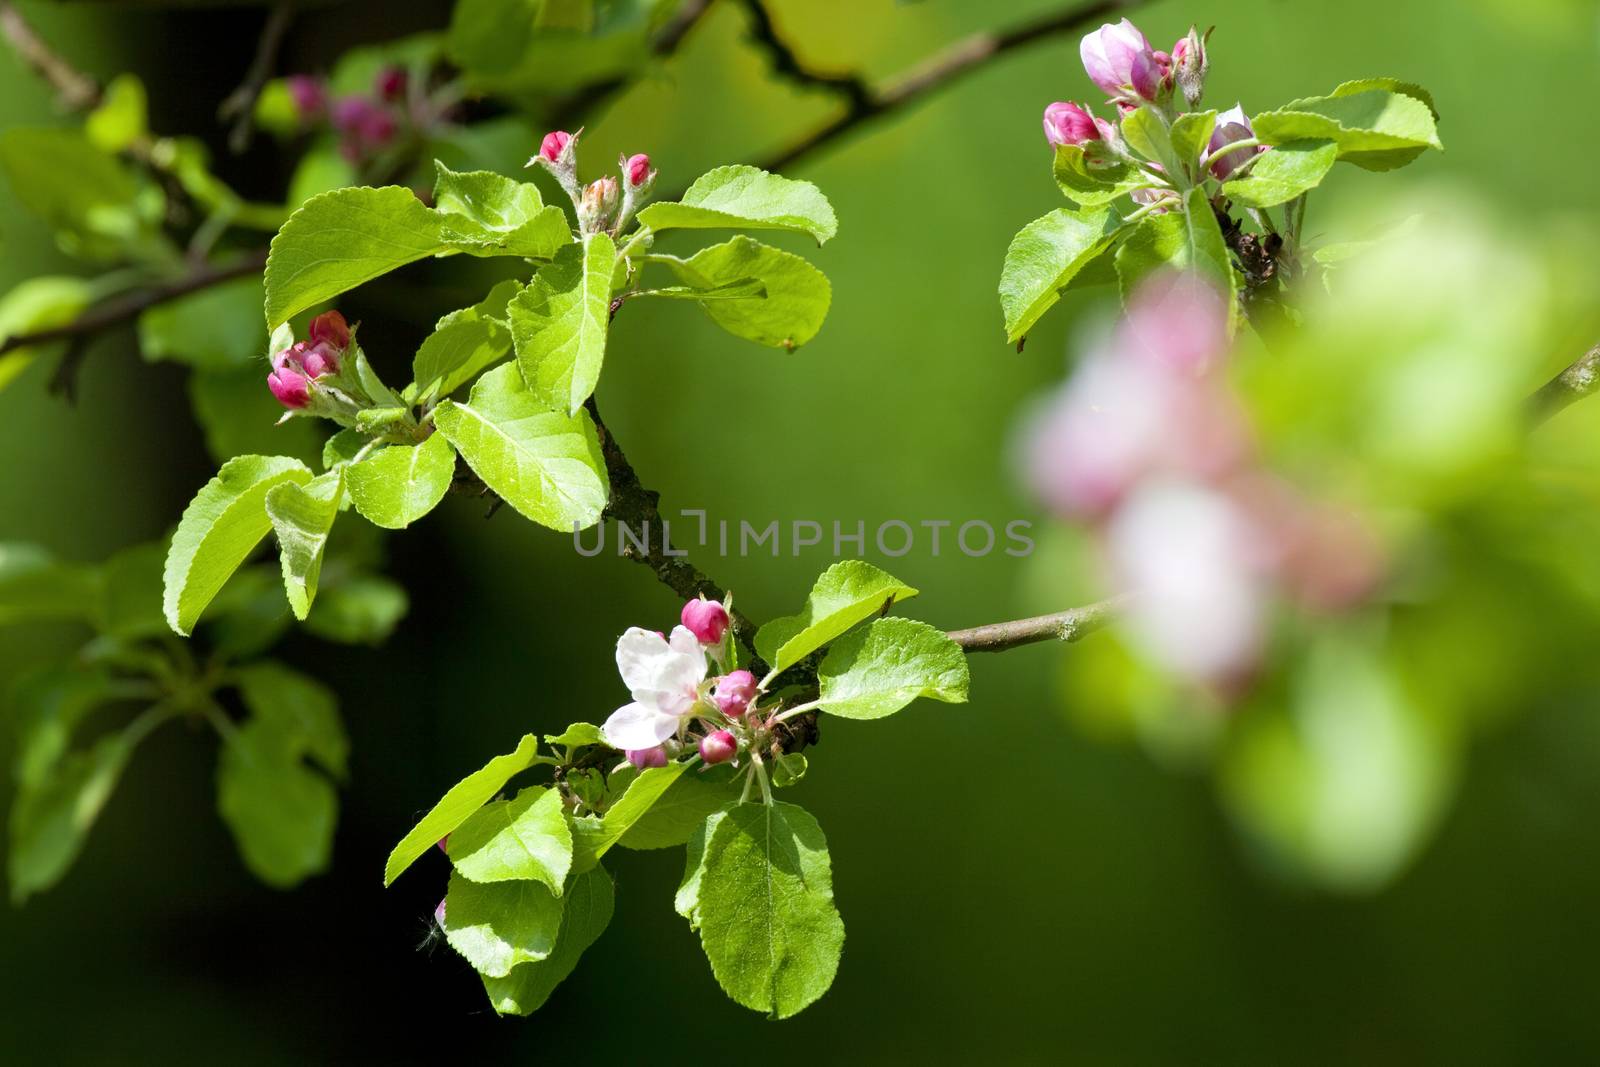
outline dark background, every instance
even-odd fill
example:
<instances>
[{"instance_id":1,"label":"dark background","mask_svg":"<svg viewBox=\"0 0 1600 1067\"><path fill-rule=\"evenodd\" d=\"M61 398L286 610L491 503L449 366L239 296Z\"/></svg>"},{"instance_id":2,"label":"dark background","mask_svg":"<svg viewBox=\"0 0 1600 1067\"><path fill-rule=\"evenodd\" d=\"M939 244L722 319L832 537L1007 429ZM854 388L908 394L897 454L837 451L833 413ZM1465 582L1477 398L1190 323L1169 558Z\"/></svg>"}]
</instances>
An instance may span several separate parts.
<instances>
[{"instance_id":1,"label":"dark background","mask_svg":"<svg viewBox=\"0 0 1600 1067\"><path fill-rule=\"evenodd\" d=\"M450 1058L705 1060L1490 1063L1587 1061L1597 1057L1600 735L1593 694L1519 712L1473 751L1457 803L1417 862L1381 892L1354 899L1287 887L1261 872L1225 821L1206 778L1159 767L1136 750L1086 739L1068 721L1058 680L1067 652L1044 646L975 661L970 706L919 705L888 723L829 723L797 799L827 830L848 943L834 990L794 1021L771 1025L723 998L687 925L670 910L682 852L618 854L617 917L575 974L531 1020L495 1019L466 963L425 940L446 867L432 854L386 892L379 876L388 849L444 788L525 733L603 716L624 699L611 662L613 637L628 625L668 626L678 605L630 562L577 558L567 540L454 496L429 520L390 541L393 572L412 591L412 614L384 649L351 651L296 637L284 655L338 689L354 749L332 871L284 894L252 881L213 811L214 739L169 728L144 745L65 882L0 919L0 1054L12 1062L321 1062ZM1020 357L1003 344L994 289L1004 245L1021 224L1056 205L1036 116L1050 99L1088 96L1073 38L1015 54L906 115L868 129L801 168L836 204L841 236L812 256L834 282L833 312L817 341L791 356L725 338L685 307L630 308L618 321L600 402L664 509L706 507L713 519L857 521L1038 517L1006 461L1017 409L1060 373L1072 314L1048 318ZM1591 106L1600 91L1594 4L1352 0L1334 4L1219 0L1150 5L1135 17L1157 42L1214 22L1212 104L1261 107L1369 74L1422 81L1440 101L1448 150L1393 181L1449 180L1488 196L1523 197L1530 220L1598 209ZM0 396L0 534L88 561L162 533L214 467L189 416L180 369L141 364L130 332L95 345L75 408L45 395L42 363ZM723 4L660 78L634 89L592 131L596 153L648 150L671 187L720 162L759 158L831 112L828 99L775 84ZM28 15L77 62L103 78L126 68L146 79L157 129L221 139L213 112L252 54L260 12L28 4ZM787 1L774 5L790 38L817 66L887 75L963 31L1006 22L1049 3ZM1082 594L1002 555L878 558L924 593L909 613L949 628L1068 605ZM444 24L447 4L352 3L307 12L290 38L284 69L318 69L349 43ZM461 305L426 268L352 304L377 362L400 367L437 312ZM705 561L756 618L793 610L827 555ZM0 284L71 266L0 190ZM8 54L0 60L0 124L58 121L51 99ZM82 638L69 627L4 631L0 680ZM245 192L273 196L289 165L265 144L226 170ZM1331 198L1360 199L1372 175L1337 175Z\"/></svg>"}]
</instances>

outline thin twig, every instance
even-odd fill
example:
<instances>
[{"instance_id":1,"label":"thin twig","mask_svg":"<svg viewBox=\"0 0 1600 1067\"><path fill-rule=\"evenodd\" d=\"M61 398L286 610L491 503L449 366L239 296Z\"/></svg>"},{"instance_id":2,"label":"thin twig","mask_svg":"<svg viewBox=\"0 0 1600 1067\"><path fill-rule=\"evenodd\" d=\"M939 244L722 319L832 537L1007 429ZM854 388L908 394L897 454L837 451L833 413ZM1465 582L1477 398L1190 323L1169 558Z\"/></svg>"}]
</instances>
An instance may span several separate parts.
<instances>
[{"instance_id":1,"label":"thin twig","mask_svg":"<svg viewBox=\"0 0 1600 1067\"><path fill-rule=\"evenodd\" d=\"M97 107L101 99L101 90L95 79L80 71L52 49L34 30L10 0L0 0L0 34L25 63L54 89L61 104L73 112Z\"/></svg>"},{"instance_id":2,"label":"thin twig","mask_svg":"<svg viewBox=\"0 0 1600 1067\"><path fill-rule=\"evenodd\" d=\"M218 109L219 116L224 119L233 118L233 124L228 137L229 149L238 155L247 149L253 134L256 104L275 68L278 54L295 14L295 4L290 0L284 0L271 8L258 40L256 52L244 79L238 87L223 100Z\"/></svg>"},{"instance_id":3,"label":"thin twig","mask_svg":"<svg viewBox=\"0 0 1600 1067\"><path fill-rule=\"evenodd\" d=\"M1003 651L1029 644L1047 641L1073 642L1103 627L1115 618L1125 603L1125 598L1112 598L1100 602L1052 614L953 631L946 635L968 653Z\"/></svg>"},{"instance_id":4,"label":"thin twig","mask_svg":"<svg viewBox=\"0 0 1600 1067\"><path fill-rule=\"evenodd\" d=\"M20 348L78 339L130 321L148 309L224 282L260 272L264 267L267 251L264 247L222 264L206 265L172 281L138 290L104 301L74 321L60 326L6 337L0 341L0 355Z\"/></svg>"},{"instance_id":5,"label":"thin twig","mask_svg":"<svg viewBox=\"0 0 1600 1067\"><path fill-rule=\"evenodd\" d=\"M833 75L813 71L802 62L778 32L763 0L745 0L744 6L750 17L749 35L752 41L769 53L772 63L773 74L798 84L844 95L852 111L872 107L873 96L870 86L863 78L855 74Z\"/></svg>"},{"instance_id":6,"label":"thin twig","mask_svg":"<svg viewBox=\"0 0 1600 1067\"><path fill-rule=\"evenodd\" d=\"M1543 422L1575 402L1600 390L1600 344L1596 344L1532 395L1529 402L1534 423Z\"/></svg>"}]
</instances>

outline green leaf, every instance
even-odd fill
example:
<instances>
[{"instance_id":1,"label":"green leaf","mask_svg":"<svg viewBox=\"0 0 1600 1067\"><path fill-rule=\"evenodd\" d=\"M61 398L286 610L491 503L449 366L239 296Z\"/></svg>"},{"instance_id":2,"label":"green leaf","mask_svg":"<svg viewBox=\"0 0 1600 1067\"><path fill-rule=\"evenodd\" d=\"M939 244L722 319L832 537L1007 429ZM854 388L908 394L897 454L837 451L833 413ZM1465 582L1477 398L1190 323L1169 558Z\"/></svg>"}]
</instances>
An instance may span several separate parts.
<instances>
[{"instance_id":1,"label":"green leaf","mask_svg":"<svg viewBox=\"0 0 1600 1067\"><path fill-rule=\"evenodd\" d=\"M301 755L307 742L289 720L257 717L227 736L221 750L217 773L218 811L234 837L244 863L261 881L278 888L288 888L328 867L337 815L337 797L330 781L302 763Z\"/></svg>"},{"instance_id":2,"label":"green leaf","mask_svg":"<svg viewBox=\"0 0 1600 1067\"><path fill-rule=\"evenodd\" d=\"M498 1014L528 1015L543 1006L557 985L572 973L583 953L599 938L611 920L614 907L614 886L610 876L603 868L597 867L576 876L566 894L559 932L553 949L545 960L516 965L504 978L483 976L483 983L492 1005Z\"/></svg>"},{"instance_id":3,"label":"green leaf","mask_svg":"<svg viewBox=\"0 0 1600 1067\"><path fill-rule=\"evenodd\" d=\"M52 228L67 252L95 259L109 259L168 251L155 226L161 211L161 196L119 160L95 147L84 134L74 129L14 127L0 134L0 164L18 201Z\"/></svg>"},{"instance_id":4,"label":"green leaf","mask_svg":"<svg viewBox=\"0 0 1600 1067\"><path fill-rule=\"evenodd\" d=\"M1192 271L1215 285L1226 297L1230 312L1230 323L1237 317L1236 280L1231 259L1214 212L1203 188L1197 186L1188 193L1185 210L1149 216L1138 223L1116 251L1115 263L1123 297L1126 301L1142 281L1161 270Z\"/></svg>"},{"instance_id":5,"label":"green leaf","mask_svg":"<svg viewBox=\"0 0 1600 1067\"><path fill-rule=\"evenodd\" d=\"M700 923L700 894L704 874L707 844L721 823L732 809L731 805L707 815L701 823L693 829L686 843L686 867L674 899L674 909L688 921L691 929L698 930Z\"/></svg>"},{"instance_id":6,"label":"green leaf","mask_svg":"<svg viewBox=\"0 0 1600 1067\"><path fill-rule=\"evenodd\" d=\"M1428 108L1436 123L1440 116L1431 93L1422 86L1390 77L1374 77L1345 82L1334 89L1329 95L1335 97L1344 97L1375 89L1393 92L1412 97L1423 102Z\"/></svg>"},{"instance_id":7,"label":"green leaf","mask_svg":"<svg viewBox=\"0 0 1600 1067\"><path fill-rule=\"evenodd\" d=\"M285 482L274 487L265 498L266 511L277 539L286 595L295 617L304 621L316 596L325 548L342 503L345 489L343 471L336 470L317 477L306 483Z\"/></svg>"},{"instance_id":8,"label":"green leaf","mask_svg":"<svg viewBox=\"0 0 1600 1067\"><path fill-rule=\"evenodd\" d=\"M729 807L737 801L739 793L731 766L724 766L680 775L650 808L630 826L617 843L624 848L644 850L683 846L710 815Z\"/></svg>"},{"instance_id":9,"label":"green leaf","mask_svg":"<svg viewBox=\"0 0 1600 1067\"><path fill-rule=\"evenodd\" d=\"M804 809L784 803L738 805L721 818L707 839L698 889L699 934L714 974L724 991L737 1003L780 1020L794 1015L818 999L832 984L842 951L845 930L833 900L830 860L825 839L816 821Z\"/></svg>"},{"instance_id":10,"label":"green leaf","mask_svg":"<svg viewBox=\"0 0 1600 1067\"><path fill-rule=\"evenodd\" d=\"M448 491L454 474L455 454L444 434L435 433L418 445L391 444L371 453L360 462L344 468L353 501L358 512L374 524L387 529L403 529L432 510Z\"/></svg>"},{"instance_id":11,"label":"green leaf","mask_svg":"<svg viewBox=\"0 0 1600 1067\"><path fill-rule=\"evenodd\" d=\"M565 533L598 522L610 490L595 428L586 411L573 416L551 411L523 383L516 366L508 364L483 374L473 386L469 405L446 400L435 409L435 424L480 478L518 512L533 521Z\"/></svg>"},{"instance_id":12,"label":"green leaf","mask_svg":"<svg viewBox=\"0 0 1600 1067\"><path fill-rule=\"evenodd\" d=\"M1141 106L1123 118L1121 128L1127 144L1147 160L1160 164L1168 175L1186 174L1185 157L1180 156L1173 143L1173 132L1150 106Z\"/></svg>"},{"instance_id":13,"label":"green leaf","mask_svg":"<svg viewBox=\"0 0 1600 1067\"><path fill-rule=\"evenodd\" d=\"M1122 217L1109 207L1073 209L1059 208L1024 227L1013 239L1007 251L999 289L1008 342L1020 341L1055 302L1074 277L1107 248L1122 228Z\"/></svg>"},{"instance_id":14,"label":"green leaf","mask_svg":"<svg viewBox=\"0 0 1600 1067\"><path fill-rule=\"evenodd\" d=\"M640 223L656 231L677 228L776 229L809 234L821 245L837 233L837 222L831 205L813 183L781 177L750 166L736 165L716 168L701 176L690 186L679 203L658 203L647 206L639 214Z\"/></svg>"},{"instance_id":15,"label":"green leaf","mask_svg":"<svg viewBox=\"0 0 1600 1067\"><path fill-rule=\"evenodd\" d=\"M272 330L291 317L406 264L450 250L441 215L425 207L407 187L389 186L380 188L352 187L325 193L307 200L287 221L271 242L265 275L267 328Z\"/></svg>"},{"instance_id":16,"label":"green leaf","mask_svg":"<svg viewBox=\"0 0 1600 1067\"><path fill-rule=\"evenodd\" d=\"M772 783L775 788L786 788L798 784L806 775L808 768L808 761L803 753L787 753L777 757L773 762Z\"/></svg>"},{"instance_id":17,"label":"green leaf","mask_svg":"<svg viewBox=\"0 0 1600 1067\"><path fill-rule=\"evenodd\" d=\"M1195 176L1202 157L1207 153L1217 118L1216 111L1182 113L1174 122L1171 129L1171 140L1175 156L1184 163L1190 176Z\"/></svg>"},{"instance_id":18,"label":"green leaf","mask_svg":"<svg viewBox=\"0 0 1600 1067\"><path fill-rule=\"evenodd\" d=\"M387 639L409 608L409 598L404 588L388 578L374 575L355 575L321 591L304 623L306 631L327 640L349 644L377 645Z\"/></svg>"},{"instance_id":19,"label":"green leaf","mask_svg":"<svg viewBox=\"0 0 1600 1067\"><path fill-rule=\"evenodd\" d=\"M123 151L148 135L147 101L144 86L135 75L124 73L115 77L106 86L99 104L85 118L84 130L91 143L103 152L114 153Z\"/></svg>"},{"instance_id":20,"label":"green leaf","mask_svg":"<svg viewBox=\"0 0 1600 1067\"><path fill-rule=\"evenodd\" d=\"M530 785L510 801L490 801L451 833L446 849L459 875L477 882L532 880L542 882L558 897L573 862L573 837L566 821L560 791Z\"/></svg>"},{"instance_id":21,"label":"green leaf","mask_svg":"<svg viewBox=\"0 0 1600 1067\"><path fill-rule=\"evenodd\" d=\"M272 527L264 501L270 490L285 482L307 483L313 475L301 462L283 457L243 456L228 461L187 507L172 538L164 573L164 613L173 631L187 636L205 607Z\"/></svg>"},{"instance_id":22,"label":"green leaf","mask_svg":"<svg viewBox=\"0 0 1600 1067\"><path fill-rule=\"evenodd\" d=\"M893 714L920 696L956 704L968 700L969 672L966 657L959 646L936 627L909 619L883 618L842 637L831 646L819 669L819 702L827 713L845 718L874 719Z\"/></svg>"},{"instance_id":23,"label":"green leaf","mask_svg":"<svg viewBox=\"0 0 1600 1067\"><path fill-rule=\"evenodd\" d=\"M618 842L636 822L644 816L689 766L689 762L675 762L662 767L646 769L630 782L624 792L605 813L597 832L585 834L574 842L574 870L588 870Z\"/></svg>"},{"instance_id":24,"label":"green leaf","mask_svg":"<svg viewBox=\"0 0 1600 1067\"><path fill-rule=\"evenodd\" d=\"M831 303L831 286L822 272L802 258L739 235L725 243L702 249L686 260L670 259L667 265L692 287L710 291L751 277L761 285L764 295L733 297L722 291L713 299L702 298L701 309L727 332L763 345L791 350L810 341L819 332Z\"/></svg>"},{"instance_id":25,"label":"green leaf","mask_svg":"<svg viewBox=\"0 0 1600 1067\"><path fill-rule=\"evenodd\" d=\"M1338 145L1338 158L1371 170L1391 170L1409 163L1428 148L1442 148L1430 102L1404 93L1376 88L1293 101L1282 108L1253 117L1252 124L1258 138L1270 146L1305 140L1331 140Z\"/></svg>"},{"instance_id":26,"label":"green leaf","mask_svg":"<svg viewBox=\"0 0 1600 1067\"><path fill-rule=\"evenodd\" d=\"M257 366L268 339L260 317L264 289L259 277L251 276L208 288L152 307L139 315L138 328L141 352L146 361L173 360L201 369L223 370Z\"/></svg>"},{"instance_id":27,"label":"green leaf","mask_svg":"<svg viewBox=\"0 0 1600 1067\"><path fill-rule=\"evenodd\" d=\"M447 941L482 975L504 979L517 965L546 959L552 954L562 922L563 902L539 881L521 880L485 883L468 880L457 870L450 877L445 903L444 931Z\"/></svg>"},{"instance_id":28,"label":"green leaf","mask_svg":"<svg viewBox=\"0 0 1600 1067\"><path fill-rule=\"evenodd\" d=\"M1079 206L1086 208L1105 206L1135 190L1153 186L1155 181L1139 168L1123 163L1090 166L1080 145L1063 144L1056 148L1053 164L1053 175L1062 192Z\"/></svg>"},{"instance_id":29,"label":"green leaf","mask_svg":"<svg viewBox=\"0 0 1600 1067\"><path fill-rule=\"evenodd\" d=\"M533 764L537 751L537 740L532 734L524 736L513 753L496 757L452 787L393 849L386 863L384 883L386 887L430 847L453 831L504 787L511 777Z\"/></svg>"},{"instance_id":30,"label":"green leaf","mask_svg":"<svg viewBox=\"0 0 1600 1067\"><path fill-rule=\"evenodd\" d=\"M596 234L561 249L550 264L540 268L530 284L509 303L508 314L519 367L527 387L549 407L576 414L597 386L605 352L610 315L611 279L616 260L616 246L606 234Z\"/></svg>"},{"instance_id":31,"label":"green leaf","mask_svg":"<svg viewBox=\"0 0 1600 1067\"><path fill-rule=\"evenodd\" d=\"M56 618L92 621L98 618L101 601L100 578L92 568L59 562L40 546L21 542L0 542L0 625L44 619Z\"/></svg>"},{"instance_id":32,"label":"green leaf","mask_svg":"<svg viewBox=\"0 0 1600 1067\"><path fill-rule=\"evenodd\" d=\"M148 543L129 547L113 555L103 566L101 626L103 632L114 637L129 639L160 636L169 632L161 608L165 547L159 543Z\"/></svg>"},{"instance_id":33,"label":"green leaf","mask_svg":"<svg viewBox=\"0 0 1600 1067\"><path fill-rule=\"evenodd\" d=\"M74 733L89 715L99 707L115 699L116 688L110 675L101 669L69 663L42 667L21 677L10 693L10 711L15 726L17 743L14 758L15 779L19 790L37 789L48 781L71 748Z\"/></svg>"},{"instance_id":34,"label":"green leaf","mask_svg":"<svg viewBox=\"0 0 1600 1067\"><path fill-rule=\"evenodd\" d=\"M408 393L410 400L424 400L436 396L448 396L486 369L510 355L513 343L508 321L508 303L524 288L519 281L507 280L497 284L480 303L443 316L419 348L413 361L413 393Z\"/></svg>"},{"instance_id":35,"label":"green leaf","mask_svg":"<svg viewBox=\"0 0 1600 1067\"><path fill-rule=\"evenodd\" d=\"M285 747L297 756L309 755L330 774L341 779L346 775L349 745L339 714L337 701L332 691L314 678L270 660L249 664L235 670L234 677L244 703L254 718L285 737Z\"/></svg>"},{"instance_id":36,"label":"green leaf","mask_svg":"<svg viewBox=\"0 0 1600 1067\"><path fill-rule=\"evenodd\" d=\"M8 868L13 902L20 905L27 897L58 882L81 852L88 832L109 799L143 730L134 727L102 738L86 750L66 754L38 783L20 786L10 813L10 848Z\"/></svg>"},{"instance_id":37,"label":"green leaf","mask_svg":"<svg viewBox=\"0 0 1600 1067\"><path fill-rule=\"evenodd\" d=\"M573 241L565 213L557 206L545 207L537 187L490 171L455 172L436 160L438 175L435 188L435 209L444 216L443 231L447 241L474 254L509 255L548 260L563 246Z\"/></svg>"},{"instance_id":38,"label":"green leaf","mask_svg":"<svg viewBox=\"0 0 1600 1067\"><path fill-rule=\"evenodd\" d=\"M599 726L584 722L571 723L561 734L546 735L544 739L547 744L553 747L577 747L589 745L602 745L606 743L603 732Z\"/></svg>"},{"instance_id":39,"label":"green leaf","mask_svg":"<svg viewBox=\"0 0 1600 1067\"><path fill-rule=\"evenodd\" d=\"M19 335L66 325L76 320L93 299L93 289L85 279L68 276L41 276L22 281L0 297L0 341ZM0 391L25 370L40 352L56 348L58 344L39 349L32 347L16 348L0 356Z\"/></svg>"},{"instance_id":40,"label":"green leaf","mask_svg":"<svg viewBox=\"0 0 1600 1067\"><path fill-rule=\"evenodd\" d=\"M772 620L760 628L755 639L757 651L775 672L784 670L840 636L857 624L884 610L893 603L916 595L918 591L881 570L861 561L842 561L829 567L816 581L801 612Z\"/></svg>"},{"instance_id":41,"label":"green leaf","mask_svg":"<svg viewBox=\"0 0 1600 1067\"><path fill-rule=\"evenodd\" d=\"M704 288L687 285L669 286L637 290L628 294L630 298L641 297L702 301L763 299L767 296L766 286L757 278L747 277L730 282Z\"/></svg>"},{"instance_id":42,"label":"green leaf","mask_svg":"<svg viewBox=\"0 0 1600 1067\"><path fill-rule=\"evenodd\" d=\"M1337 146L1333 141L1296 141L1281 145L1261 155L1243 177L1225 182L1221 192L1240 206L1262 209L1283 204L1318 186L1339 156Z\"/></svg>"}]
</instances>

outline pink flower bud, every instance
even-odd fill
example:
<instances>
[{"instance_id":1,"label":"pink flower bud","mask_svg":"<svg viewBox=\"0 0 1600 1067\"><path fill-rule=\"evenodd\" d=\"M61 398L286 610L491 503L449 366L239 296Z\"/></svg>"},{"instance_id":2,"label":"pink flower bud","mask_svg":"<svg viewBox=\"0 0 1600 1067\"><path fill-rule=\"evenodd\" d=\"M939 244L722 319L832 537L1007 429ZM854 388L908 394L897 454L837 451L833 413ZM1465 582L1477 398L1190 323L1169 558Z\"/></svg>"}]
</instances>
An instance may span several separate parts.
<instances>
[{"instance_id":1,"label":"pink flower bud","mask_svg":"<svg viewBox=\"0 0 1600 1067\"><path fill-rule=\"evenodd\" d=\"M626 160L624 170L630 186L638 186L644 184L651 174L649 156L641 153L633 155Z\"/></svg>"},{"instance_id":2,"label":"pink flower bud","mask_svg":"<svg viewBox=\"0 0 1600 1067\"><path fill-rule=\"evenodd\" d=\"M1104 25L1081 40L1080 53L1086 72L1092 81L1112 98L1124 97L1132 93L1144 99L1154 101L1158 98L1164 73L1144 35L1125 17L1120 23Z\"/></svg>"},{"instance_id":3,"label":"pink flower bud","mask_svg":"<svg viewBox=\"0 0 1600 1067\"><path fill-rule=\"evenodd\" d=\"M392 102L401 99L405 94L408 82L407 72L402 68L395 66L385 66L379 70L374 83L375 92L381 99Z\"/></svg>"},{"instance_id":4,"label":"pink flower bud","mask_svg":"<svg viewBox=\"0 0 1600 1067\"><path fill-rule=\"evenodd\" d=\"M626 750L625 755L628 763L641 770L666 766L668 762L668 757L663 747L659 746L647 749Z\"/></svg>"},{"instance_id":5,"label":"pink flower bud","mask_svg":"<svg viewBox=\"0 0 1600 1067\"><path fill-rule=\"evenodd\" d=\"M307 377L314 379L339 372L339 355L325 342L313 345L305 346L305 350L300 357L301 368Z\"/></svg>"},{"instance_id":6,"label":"pink flower bud","mask_svg":"<svg viewBox=\"0 0 1600 1067\"><path fill-rule=\"evenodd\" d=\"M307 75L295 75L286 79L286 86L297 113L303 122L322 117L327 108L328 98L325 84L321 79Z\"/></svg>"},{"instance_id":7,"label":"pink flower bud","mask_svg":"<svg viewBox=\"0 0 1600 1067\"><path fill-rule=\"evenodd\" d=\"M1172 52L1172 74L1183 93L1186 102L1191 108L1198 106L1201 99L1208 66L1204 37L1192 26L1187 36L1175 42Z\"/></svg>"},{"instance_id":8,"label":"pink flower bud","mask_svg":"<svg viewBox=\"0 0 1600 1067\"><path fill-rule=\"evenodd\" d=\"M446 912L446 899L441 899L434 912L434 920L439 927L443 928L445 924Z\"/></svg>"},{"instance_id":9,"label":"pink flower bud","mask_svg":"<svg viewBox=\"0 0 1600 1067\"><path fill-rule=\"evenodd\" d=\"M307 378L288 366L283 366L272 371L267 380L270 389L277 400L285 407L291 409L302 409L310 403L309 382Z\"/></svg>"},{"instance_id":10,"label":"pink flower bud","mask_svg":"<svg viewBox=\"0 0 1600 1067\"><path fill-rule=\"evenodd\" d=\"M1228 145L1256 137L1241 104L1217 116L1215 128L1208 146L1208 152L1212 154ZM1266 150L1266 146L1257 146L1252 149L1238 149L1215 159L1210 166L1211 173L1218 179L1225 181L1232 175L1248 160L1258 153Z\"/></svg>"},{"instance_id":11,"label":"pink flower bud","mask_svg":"<svg viewBox=\"0 0 1600 1067\"><path fill-rule=\"evenodd\" d=\"M715 645L720 643L729 625L729 614L720 602L708 600L702 597L686 603L681 613L681 623L704 645Z\"/></svg>"},{"instance_id":12,"label":"pink flower bud","mask_svg":"<svg viewBox=\"0 0 1600 1067\"><path fill-rule=\"evenodd\" d=\"M733 734L727 730L716 730L702 739L699 746L699 750L702 760L708 765L717 765L732 759L737 754L738 744Z\"/></svg>"},{"instance_id":13,"label":"pink flower bud","mask_svg":"<svg viewBox=\"0 0 1600 1067\"><path fill-rule=\"evenodd\" d=\"M1070 145L1079 145L1102 139L1102 133L1095 117L1083 106L1068 102L1054 102L1044 110L1043 125L1047 141L1051 146Z\"/></svg>"},{"instance_id":14,"label":"pink flower bud","mask_svg":"<svg viewBox=\"0 0 1600 1067\"><path fill-rule=\"evenodd\" d=\"M730 718L742 717L758 694L758 684L754 675L749 671L740 669L718 678L712 701L724 715Z\"/></svg>"},{"instance_id":15,"label":"pink flower bud","mask_svg":"<svg viewBox=\"0 0 1600 1067\"><path fill-rule=\"evenodd\" d=\"M560 130L547 133L541 141L540 154L547 162L554 163L567 148L572 139L569 133Z\"/></svg>"},{"instance_id":16,"label":"pink flower bud","mask_svg":"<svg viewBox=\"0 0 1600 1067\"><path fill-rule=\"evenodd\" d=\"M350 331L346 321L340 312L333 310L314 317L309 324L308 331L309 340L313 343L326 343L336 351L341 352L348 347L350 340Z\"/></svg>"},{"instance_id":17,"label":"pink flower bud","mask_svg":"<svg viewBox=\"0 0 1600 1067\"><path fill-rule=\"evenodd\" d=\"M448 846L449 835L447 834L436 842L436 845L440 851L448 854Z\"/></svg>"}]
</instances>

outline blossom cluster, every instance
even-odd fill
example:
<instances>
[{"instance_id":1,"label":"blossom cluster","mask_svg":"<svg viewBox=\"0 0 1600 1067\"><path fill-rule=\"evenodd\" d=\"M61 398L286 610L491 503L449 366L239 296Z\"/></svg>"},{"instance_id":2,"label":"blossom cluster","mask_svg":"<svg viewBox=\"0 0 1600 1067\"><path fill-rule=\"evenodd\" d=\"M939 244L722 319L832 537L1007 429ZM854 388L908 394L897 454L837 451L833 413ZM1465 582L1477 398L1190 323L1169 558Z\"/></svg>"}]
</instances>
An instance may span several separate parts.
<instances>
[{"instance_id":1,"label":"blossom cluster","mask_svg":"<svg viewBox=\"0 0 1600 1067\"><path fill-rule=\"evenodd\" d=\"M1197 275L1171 274L1154 277L1138 289L1113 333L1081 359L1074 373L1046 406L1028 439L1028 476L1037 493L1060 516L1088 523L1096 534L1111 585L1128 592L1130 636L1155 663L1178 677L1227 689L1248 680L1260 657L1274 605L1287 601L1316 612L1344 609L1369 596L1382 573L1381 553L1373 533L1355 513L1308 499L1263 467L1243 405L1227 381L1227 307L1224 297Z\"/></svg>"},{"instance_id":2,"label":"blossom cluster","mask_svg":"<svg viewBox=\"0 0 1600 1067\"><path fill-rule=\"evenodd\" d=\"M548 132L541 141L538 152L528 161L528 166L539 166L549 171L571 199L576 211L579 231L585 234L605 232L615 235L622 232L635 213L648 199L658 174L652 167L649 156L643 153L619 156L619 177L606 176L581 185L577 177L577 155L582 129L575 133L560 130Z\"/></svg>"},{"instance_id":3,"label":"blossom cluster","mask_svg":"<svg viewBox=\"0 0 1600 1067\"><path fill-rule=\"evenodd\" d=\"M286 86L302 128L313 129L326 126L338 134L340 153L352 163L364 163L395 144L406 130L424 130L446 117L424 93L414 91L412 78L405 69L390 65L378 69L370 93L333 96L326 80L314 75L295 75L286 79Z\"/></svg>"}]
</instances>

